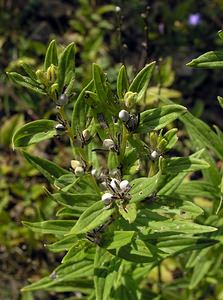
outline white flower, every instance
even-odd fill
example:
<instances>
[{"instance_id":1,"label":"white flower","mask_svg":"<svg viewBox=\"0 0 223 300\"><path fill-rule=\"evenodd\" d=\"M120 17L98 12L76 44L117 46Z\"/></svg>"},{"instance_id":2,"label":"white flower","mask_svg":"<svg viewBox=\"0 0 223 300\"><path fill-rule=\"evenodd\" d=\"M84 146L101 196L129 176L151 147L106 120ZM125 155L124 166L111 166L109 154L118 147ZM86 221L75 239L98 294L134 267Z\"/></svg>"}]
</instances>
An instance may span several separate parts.
<instances>
[{"instance_id":1,"label":"white flower","mask_svg":"<svg viewBox=\"0 0 223 300\"><path fill-rule=\"evenodd\" d=\"M151 156L151 158L155 160L159 155L157 151L153 150L155 151L152 151Z\"/></svg>"},{"instance_id":2,"label":"white flower","mask_svg":"<svg viewBox=\"0 0 223 300\"><path fill-rule=\"evenodd\" d=\"M101 200L103 201L105 205L109 205L113 197L114 196L110 193L105 193L104 195L103 193Z\"/></svg>"},{"instance_id":3,"label":"white flower","mask_svg":"<svg viewBox=\"0 0 223 300\"><path fill-rule=\"evenodd\" d=\"M128 180L124 180L120 182L120 188L122 191L126 191L130 189L130 185Z\"/></svg>"}]
</instances>

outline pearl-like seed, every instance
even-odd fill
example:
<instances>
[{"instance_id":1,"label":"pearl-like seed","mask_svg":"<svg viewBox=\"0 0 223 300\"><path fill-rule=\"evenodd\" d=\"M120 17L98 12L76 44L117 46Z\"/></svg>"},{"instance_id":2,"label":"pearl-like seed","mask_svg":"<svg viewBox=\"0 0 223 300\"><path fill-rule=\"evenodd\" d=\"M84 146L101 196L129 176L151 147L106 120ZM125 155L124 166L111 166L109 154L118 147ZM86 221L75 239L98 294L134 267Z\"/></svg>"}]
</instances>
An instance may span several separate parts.
<instances>
[{"instance_id":1,"label":"pearl-like seed","mask_svg":"<svg viewBox=\"0 0 223 300\"><path fill-rule=\"evenodd\" d=\"M67 104L69 99L67 95L65 94L61 94L59 98L56 102L57 105L62 106L66 105Z\"/></svg>"},{"instance_id":2,"label":"pearl-like seed","mask_svg":"<svg viewBox=\"0 0 223 300\"><path fill-rule=\"evenodd\" d=\"M156 159L159 155L157 151L153 150L155 151L152 151L151 156L152 159Z\"/></svg>"},{"instance_id":3,"label":"pearl-like seed","mask_svg":"<svg viewBox=\"0 0 223 300\"><path fill-rule=\"evenodd\" d=\"M120 181L115 178L113 178L110 183L110 186L114 189L112 190L117 191L118 190L120 185Z\"/></svg>"},{"instance_id":4,"label":"pearl-like seed","mask_svg":"<svg viewBox=\"0 0 223 300\"><path fill-rule=\"evenodd\" d=\"M130 185L128 180L124 180L120 182L120 188L122 191L126 191L126 190L130 189Z\"/></svg>"},{"instance_id":5,"label":"pearl-like seed","mask_svg":"<svg viewBox=\"0 0 223 300\"><path fill-rule=\"evenodd\" d=\"M127 122L129 120L130 116L131 115L127 112L129 111L123 110L122 109L119 113L119 117L123 122Z\"/></svg>"},{"instance_id":6,"label":"pearl-like seed","mask_svg":"<svg viewBox=\"0 0 223 300\"><path fill-rule=\"evenodd\" d=\"M101 199L104 203L106 205L110 204L111 201L113 196L111 193L106 193L104 194L103 194Z\"/></svg>"}]
</instances>

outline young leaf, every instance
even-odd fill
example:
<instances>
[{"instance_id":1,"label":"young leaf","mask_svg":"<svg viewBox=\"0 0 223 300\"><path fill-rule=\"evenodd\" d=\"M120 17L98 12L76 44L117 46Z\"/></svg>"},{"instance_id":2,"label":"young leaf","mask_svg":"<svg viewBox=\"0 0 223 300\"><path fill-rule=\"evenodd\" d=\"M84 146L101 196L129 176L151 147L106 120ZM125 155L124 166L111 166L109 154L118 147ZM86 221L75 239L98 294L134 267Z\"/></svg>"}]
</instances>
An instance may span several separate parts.
<instances>
[{"instance_id":1,"label":"young leaf","mask_svg":"<svg viewBox=\"0 0 223 300\"><path fill-rule=\"evenodd\" d=\"M115 210L114 208L109 209L105 209L104 205L102 201L98 201L89 207L80 217L74 227L70 230L69 234L76 234L85 233L91 230L96 228L96 227L105 223Z\"/></svg>"},{"instance_id":2,"label":"young leaf","mask_svg":"<svg viewBox=\"0 0 223 300\"><path fill-rule=\"evenodd\" d=\"M98 64L93 64L93 78L96 91L101 104L106 103L108 99L107 96L105 85L105 77L101 69Z\"/></svg>"},{"instance_id":3,"label":"young leaf","mask_svg":"<svg viewBox=\"0 0 223 300\"><path fill-rule=\"evenodd\" d=\"M198 68L223 68L223 51L210 51L202 55L188 63L187 66Z\"/></svg>"},{"instance_id":4,"label":"young leaf","mask_svg":"<svg viewBox=\"0 0 223 300\"><path fill-rule=\"evenodd\" d=\"M56 41L54 40L52 40L49 45L46 52L44 63L44 70L46 71L51 65L52 64L56 66L58 65L57 48Z\"/></svg>"},{"instance_id":5,"label":"young leaf","mask_svg":"<svg viewBox=\"0 0 223 300\"><path fill-rule=\"evenodd\" d=\"M49 139L55 136L56 134L56 130L55 128L56 122L51 120L46 120L42 119L44 120L39 120L33 121L24 125L16 131L12 139L12 144L13 148L20 147L24 147L41 142L42 141Z\"/></svg>"},{"instance_id":6,"label":"young leaf","mask_svg":"<svg viewBox=\"0 0 223 300\"><path fill-rule=\"evenodd\" d=\"M32 230L32 231L41 233L42 234L49 234L60 235L64 235L70 231L74 224L74 221L72 220L48 220L50 221L34 222L30 222L24 221L23 224Z\"/></svg>"},{"instance_id":7,"label":"young leaf","mask_svg":"<svg viewBox=\"0 0 223 300\"><path fill-rule=\"evenodd\" d=\"M138 93L137 100L137 102L141 100L145 95L150 79L152 75L153 70L155 66L155 62L153 62L151 63L146 65L136 76L132 82L129 88L129 91Z\"/></svg>"},{"instance_id":8,"label":"young leaf","mask_svg":"<svg viewBox=\"0 0 223 300\"><path fill-rule=\"evenodd\" d=\"M129 86L128 79L127 70L126 72L126 68L123 64L119 71L117 81L117 94L120 99L124 99L123 98L125 94L128 90Z\"/></svg>"},{"instance_id":9,"label":"young leaf","mask_svg":"<svg viewBox=\"0 0 223 300\"><path fill-rule=\"evenodd\" d=\"M46 95L46 93L43 88L42 88L40 84L38 84L34 81L28 77L27 76L23 76L15 72L9 72L8 75L12 80L14 82L19 85L29 89L36 93L43 95Z\"/></svg>"},{"instance_id":10,"label":"young leaf","mask_svg":"<svg viewBox=\"0 0 223 300\"><path fill-rule=\"evenodd\" d=\"M159 108L156 108L145 111L141 113L140 118L140 123L137 132L142 133L146 133L153 130L159 130L165 127L165 126L173 121L183 114L187 111L185 107L184 107L180 105L174 104L172 105L166 105Z\"/></svg>"},{"instance_id":11,"label":"young leaf","mask_svg":"<svg viewBox=\"0 0 223 300\"><path fill-rule=\"evenodd\" d=\"M27 161L41 173L48 179L50 183L54 183L55 180L61 176L70 172L58 166L52 162L48 160L35 156L23 151L23 154Z\"/></svg>"},{"instance_id":12,"label":"young leaf","mask_svg":"<svg viewBox=\"0 0 223 300\"><path fill-rule=\"evenodd\" d=\"M69 84L71 79L74 74L75 64L74 60L75 58L75 48L74 43L71 43L65 48L59 59L58 68L58 76L59 94L63 93L62 92L65 84L66 85Z\"/></svg>"}]
</instances>

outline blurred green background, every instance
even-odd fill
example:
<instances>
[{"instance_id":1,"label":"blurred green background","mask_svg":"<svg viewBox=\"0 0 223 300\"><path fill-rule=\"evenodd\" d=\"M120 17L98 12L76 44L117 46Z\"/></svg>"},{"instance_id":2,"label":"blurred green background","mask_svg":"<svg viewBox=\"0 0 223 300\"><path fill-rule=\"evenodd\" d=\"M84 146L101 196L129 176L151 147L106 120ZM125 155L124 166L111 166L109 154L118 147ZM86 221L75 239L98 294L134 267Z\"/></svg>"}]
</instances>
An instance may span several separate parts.
<instances>
[{"instance_id":1,"label":"blurred green background","mask_svg":"<svg viewBox=\"0 0 223 300\"><path fill-rule=\"evenodd\" d=\"M37 236L21 225L21 220L39 220L53 218L55 206L47 197L44 186L50 189L45 180L31 167L23 159L18 152L12 151L11 138L15 129L25 122L41 118L55 118L55 106L47 98L36 95L21 87L15 85L7 79L6 71L21 71L20 64L21 60L36 68L42 63L49 40L55 39L61 48L71 42L76 43L76 76L75 89L77 94L91 77L91 62L97 62L106 71L111 82L114 82L120 63L126 64L129 74L133 74L149 61L157 60L160 67L156 72L148 93L151 103L155 103L154 92L161 86L162 94L190 108L196 116L201 117L208 123L222 126L223 123L216 99L217 95L223 95L222 74L216 70L196 70L186 67L186 63L200 54L213 49L221 49L223 41L217 37L217 31L223 28L223 0L204 1L183 0L155 1L140 1L130 0L126 1L54 0L47 1L39 0L0 0L0 115L1 119L0 136L0 300L63 299L68 299L74 294L58 295L38 292L33 299L31 295L20 295L20 288L26 284L29 279L35 280L50 272L60 260L60 256L52 255L43 245L52 241L50 236ZM55 159L59 164L68 168L71 156L70 151L64 142L60 139L45 143L29 150L49 159Z\"/></svg>"}]
</instances>

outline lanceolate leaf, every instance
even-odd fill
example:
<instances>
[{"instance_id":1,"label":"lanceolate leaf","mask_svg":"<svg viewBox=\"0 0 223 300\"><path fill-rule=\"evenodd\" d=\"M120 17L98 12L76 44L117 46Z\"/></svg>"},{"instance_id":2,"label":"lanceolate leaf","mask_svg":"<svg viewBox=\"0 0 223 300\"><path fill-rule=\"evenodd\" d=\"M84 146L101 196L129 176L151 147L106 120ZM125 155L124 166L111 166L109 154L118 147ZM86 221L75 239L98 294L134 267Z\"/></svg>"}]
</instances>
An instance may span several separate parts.
<instances>
[{"instance_id":1,"label":"lanceolate leaf","mask_svg":"<svg viewBox=\"0 0 223 300\"><path fill-rule=\"evenodd\" d=\"M106 103L108 99L107 100L107 95L105 87L105 76L102 71L98 64L93 64L93 75L94 83L98 98L100 99L101 104Z\"/></svg>"},{"instance_id":2,"label":"lanceolate leaf","mask_svg":"<svg viewBox=\"0 0 223 300\"><path fill-rule=\"evenodd\" d=\"M192 60L191 62L187 64L187 66L199 68L223 68L223 51L211 51L204 54L203 54L197 58Z\"/></svg>"},{"instance_id":3,"label":"lanceolate leaf","mask_svg":"<svg viewBox=\"0 0 223 300\"><path fill-rule=\"evenodd\" d=\"M44 120L39 120L28 123L23 126L16 131L12 139L13 147L24 147L28 146L32 144L35 144L53 137L57 134L55 128L56 122L51 120L46 120L42 119Z\"/></svg>"},{"instance_id":4,"label":"lanceolate leaf","mask_svg":"<svg viewBox=\"0 0 223 300\"><path fill-rule=\"evenodd\" d=\"M52 40L49 45L47 49L47 51L45 57L44 66L45 72L51 65L52 64L56 66L58 65L57 49L56 42L55 40L54 40Z\"/></svg>"},{"instance_id":5,"label":"lanceolate leaf","mask_svg":"<svg viewBox=\"0 0 223 300\"><path fill-rule=\"evenodd\" d=\"M46 93L43 88L42 88L40 84L38 84L33 80L26 76L23 76L15 72L9 72L11 73L7 73L10 78L17 84L29 89L36 93L43 95L46 95Z\"/></svg>"},{"instance_id":6,"label":"lanceolate leaf","mask_svg":"<svg viewBox=\"0 0 223 300\"><path fill-rule=\"evenodd\" d=\"M165 126L173 121L186 112L186 108L180 105L172 104L174 105L166 105L162 107L158 108L151 109L143 112L140 116L140 124L137 130L137 132L141 133L145 133L154 130L158 130L164 128Z\"/></svg>"},{"instance_id":7,"label":"lanceolate leaf","mask_svg":"<svg viewBox=\"0 0 223 300\"><path fill-rule=\"evenodd\" d=\"M137 100L138 101L140 101L144 96L146 92L150 79L152 75L153 70L155 65L155 62L152 62L144 67L136 76L132 82L129 88L129 91L138 93Z\"/></svg>"},{"instance_id":8,"label":"lanceolate leaf","mask_svg":"<svg viewBox=\"0 0 223 300\"><path fill-rule=\"evenodd\" d=\"M74 223L74 221L72 220L48 220L50 221L34 222L28 222L24 221L23 224L28 227L33 231L38 232L42 234L49 234L60 235L64 235L69 232L69 230L73 227Z\"/></svg>"},{"instance_id":9,"label":"lanceolate leaf","mask_svg":"<svg viewBox=\"0 0 223 300\"><path fill-rule=\"evenodd\" d=\"M23 154L27 161L33 166L48 179L50 183L54 183L55 180L61 176L70 172L60 167L54 163L48 160L35 156L23 151Z\"/></svg>"},{"instance_id":10,"label":"lanceolate leaf","mask_svg":"<svg viewBox=\"0 0 223 300\"><path fill-rule=\"evenodd\" d=\"M130 201L130 203L137 202L139 202L143 200L147 197L152 196L153 192L156 190L158 179L160 175L158 172L155 176L149 178L145 177L141 178L138 178L134 180L130 183L132 187L130 191L130 193L132 197Z\"/></svg>"},{"instance_id":11,"label":"lanceolate leaf","mask_svg":"<svg viewBox=\"0 0 223 300\"><path fill-rule=\"evenodd\" d=\"M122 99L127 91L129 86L127 72L125 66L123 65L120 69L117 80L117 93L119 98Z\"/></svg>"},{"instance_id":12,"label":"lanceolate leaf","mask_svg":"<svg viewBox=\"0 0 223 300\"><path fill-rule=\"evenodd\" d=\"M105 209L104 205L102 201L98 201L88 208L80 217L74 227L70 230L69 234L76 234L85 233L91 230L96 228L96 227L105 223L115 210L114 208L109 209Z\"/></svg>"}]
</instances>

